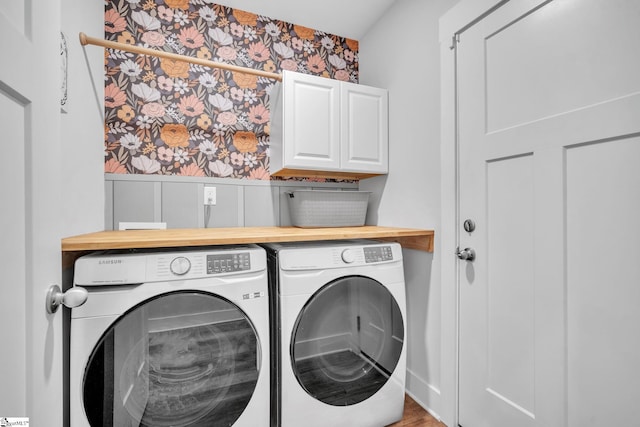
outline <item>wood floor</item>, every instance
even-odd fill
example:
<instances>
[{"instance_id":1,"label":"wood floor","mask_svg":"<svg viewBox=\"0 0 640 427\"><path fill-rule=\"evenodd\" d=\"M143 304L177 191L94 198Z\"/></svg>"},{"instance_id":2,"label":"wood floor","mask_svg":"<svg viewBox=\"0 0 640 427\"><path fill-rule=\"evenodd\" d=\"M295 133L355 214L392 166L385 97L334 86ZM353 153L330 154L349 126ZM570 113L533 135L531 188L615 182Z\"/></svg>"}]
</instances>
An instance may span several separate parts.
<instances>
[{"instance_id":1,"label":"wood floor","mask_svg":"<svg viewBox=\"0 0 640 427\"><path fill-rule=\"evenodd\" d=\"M443 423L439 422L434 418L412 399L407 395L405 395L405 400L404 415L402 420L387 427L446 427Z\"/></svg>"}]
</instances>

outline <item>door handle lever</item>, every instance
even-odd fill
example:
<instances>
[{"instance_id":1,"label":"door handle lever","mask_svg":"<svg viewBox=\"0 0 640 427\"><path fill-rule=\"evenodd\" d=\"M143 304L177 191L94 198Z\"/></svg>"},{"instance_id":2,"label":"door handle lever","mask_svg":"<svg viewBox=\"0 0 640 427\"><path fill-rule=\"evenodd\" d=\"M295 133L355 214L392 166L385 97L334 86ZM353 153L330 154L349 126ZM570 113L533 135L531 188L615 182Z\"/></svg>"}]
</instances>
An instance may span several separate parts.
<instances>
[{"instance_id":1,"label":"door handle lever","mask_svg":"<svg viewBox=\"0 0 640 427\"><path fill-rule=\"evenodd\" d=\"M476 255L475 250L472 248L466 248L462 250L461 251L459 247L457 248L456 249L456 256L461 260L472 261L475 259Z\"/></svg>"}]
</instances>

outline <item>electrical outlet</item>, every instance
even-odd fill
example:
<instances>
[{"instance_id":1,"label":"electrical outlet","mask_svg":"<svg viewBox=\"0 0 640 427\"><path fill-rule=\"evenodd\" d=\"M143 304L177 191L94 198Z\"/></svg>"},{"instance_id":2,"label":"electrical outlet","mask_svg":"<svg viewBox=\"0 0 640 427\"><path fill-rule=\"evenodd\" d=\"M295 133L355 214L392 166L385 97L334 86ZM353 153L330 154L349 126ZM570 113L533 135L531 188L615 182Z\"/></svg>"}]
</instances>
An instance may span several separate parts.
<instances>
[{"instance_id":1,"label":"electrical outlet","mask_svg":"<svg viewBox=\"0 0 640 427\"><path fill-rule=\"evenodd\" d=\"M216 187L209 186L205 186L204 189L204 205L216 205Z\"/></svg>"}]
</instances>

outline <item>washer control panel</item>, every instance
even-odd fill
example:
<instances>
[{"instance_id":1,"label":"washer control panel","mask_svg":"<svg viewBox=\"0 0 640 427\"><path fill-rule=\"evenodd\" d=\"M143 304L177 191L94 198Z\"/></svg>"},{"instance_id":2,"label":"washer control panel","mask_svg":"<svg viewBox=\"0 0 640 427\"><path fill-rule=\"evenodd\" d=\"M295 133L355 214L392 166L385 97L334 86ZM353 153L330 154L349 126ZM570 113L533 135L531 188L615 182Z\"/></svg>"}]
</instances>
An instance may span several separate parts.
<instances>
[{"instance_id":1,"label":"washer control panel","mask_svg":"<svg viewBox=\"0 0 640 427\"><path fill-rule=\"evenodd\" d=\"M250 256L249 252L236 252L238 253L216 254L207 255L207 274L217 274L250 270L251 267Z\"/></svg>"},{"instance_id":2,"label":"washer control panel","mask_svg":"<svg viewBox=\"0 0 640 427\"><path fill-rule=\"evenodd\" d=\"M393 254L391 246L366 246L362 249L364 249L365 263L373 263L393 260Z\"/></svg>"},{"instance_id":3,"label":"washer control panel","mask_svg":"<svg viewBox=\"0 0 640 427\"><path fill-rule=\"evenodd\" d=\"M148 252L132 253L96 253L77 258L75 266L74 285L102 286L154 282L169 280L187 280L266 271L266 255L263 249L255 245L246 245L243 247L235 246L200 249L178 250L152 250Z\"/></svg>"}]
</instances>

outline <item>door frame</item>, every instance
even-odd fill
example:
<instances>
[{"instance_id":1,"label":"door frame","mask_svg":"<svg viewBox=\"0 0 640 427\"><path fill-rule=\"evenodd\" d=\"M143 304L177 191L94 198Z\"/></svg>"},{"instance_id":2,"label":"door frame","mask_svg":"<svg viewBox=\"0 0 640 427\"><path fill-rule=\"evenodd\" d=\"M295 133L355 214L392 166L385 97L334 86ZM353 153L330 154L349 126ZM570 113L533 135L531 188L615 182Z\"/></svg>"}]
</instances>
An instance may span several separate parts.
<instances>
[{"instance_id":1,"label":"door frame","mask_svg":"<svg viewBox=\"0 0 640 427\"><path fill-rule=\"evenodd\" d=\"M458 171L457 162L458 150L456 60L455 45L459 35L480 19L510 0L461 0L439 19L441 105L441 227L440 250L443 255L441 259L441 281L442 285L441 306L441 380L442 402L441 419L449 427L458 427L458 390L459 312L459 295L458 262L455 252L459 240L458 195Z\"/></svg>"}]
</instances>

